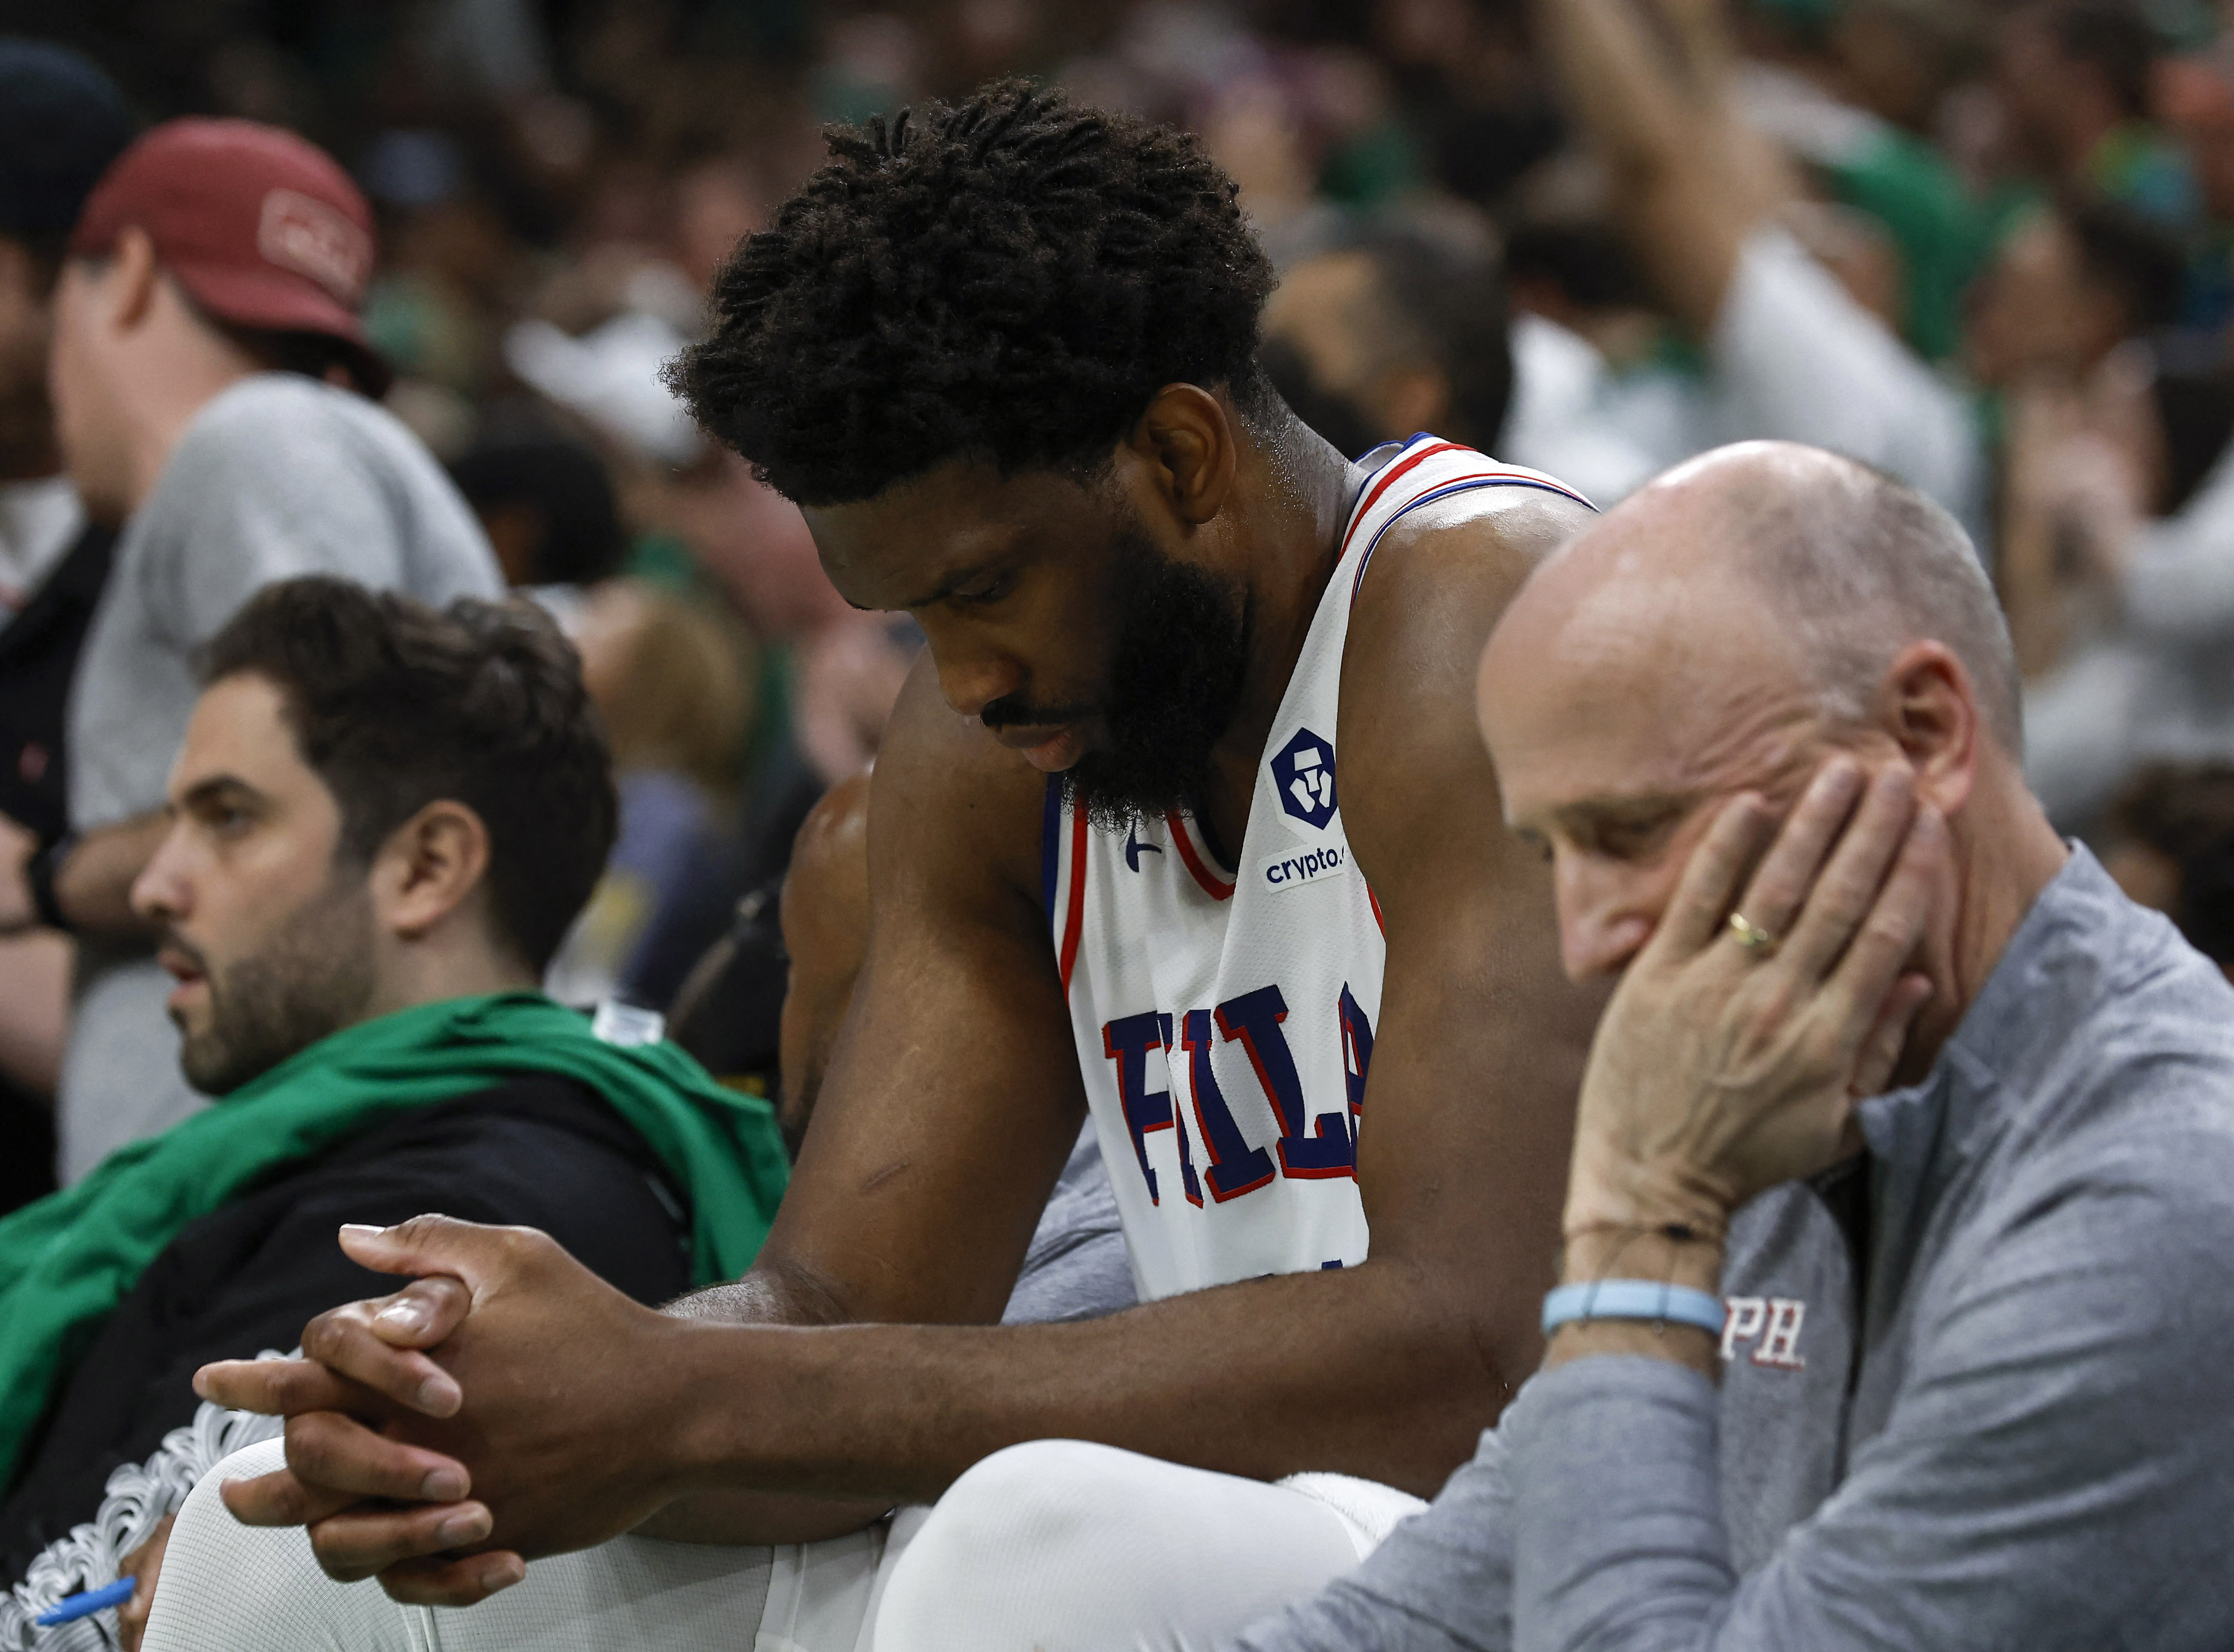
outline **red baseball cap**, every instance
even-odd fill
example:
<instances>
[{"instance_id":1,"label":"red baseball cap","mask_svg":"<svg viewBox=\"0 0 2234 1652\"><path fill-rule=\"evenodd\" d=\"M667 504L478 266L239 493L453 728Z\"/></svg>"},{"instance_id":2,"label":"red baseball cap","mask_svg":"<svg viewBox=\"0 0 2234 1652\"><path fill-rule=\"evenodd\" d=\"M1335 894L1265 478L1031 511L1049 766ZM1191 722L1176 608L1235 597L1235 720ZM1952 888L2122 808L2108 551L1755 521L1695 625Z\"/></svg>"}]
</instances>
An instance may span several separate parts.
<instances>
[{"instance_id":1,"label":"red baseball cap","mask_svg":"<svg viewBox=\"0 0 2234 1652\"><path fill-rule=\"evenodd\" d=\"M216 318L254 329L323 333L356 346L369 371L368 388L382 388L389 374L369 343L358 316L374 267L376 248L372 212L360 191L331 157L304 139L280 128L244 120L186 118L154 126L117 157L88 199L69 244L72 255L97 258L112 251L121 230L135 225L149 235L158 261L198 304Z\"/></svg>"}]
</instances>

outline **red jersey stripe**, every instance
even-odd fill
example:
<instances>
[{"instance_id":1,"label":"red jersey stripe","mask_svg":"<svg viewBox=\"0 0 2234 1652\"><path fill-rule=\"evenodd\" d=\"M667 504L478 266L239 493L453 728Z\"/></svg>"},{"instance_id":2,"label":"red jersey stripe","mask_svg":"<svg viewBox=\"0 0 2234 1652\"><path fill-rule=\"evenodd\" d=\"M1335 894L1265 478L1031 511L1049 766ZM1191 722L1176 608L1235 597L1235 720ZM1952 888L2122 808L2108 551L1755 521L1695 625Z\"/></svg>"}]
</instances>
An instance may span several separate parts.
<instances>
[{"instance_id":1,"label":"red jersey stripe","mask_svg":"<svg viewBox=\"0 0 2234 1652\"><path fill-rule=\"evenodd\" d=\"M1216 900L1223 901L1231 898L1236 885L1231 881L1221 881L1195 849L1182 817L1167 813L1166 821L1180 858L1199 885Z\"/></svg>"},{"instance_id":2,"label":"red jersey stripe","mask_svg":"<svg viewBox=\"0 0 2234 1652\"><path fill-rule=\"evenodd\" d=\"M1461 449L1462 444L1444 441L1433 443L1388 467L1375 481L1355 511L1342 539L1342 552L1346 553L1357 526L1372 510L1389 487L1402 476L1434 454Z\"/></svg>"},{"instance_id":3,"label":"red jersey stripe","mask_svg":"<svg viewBox=\"0 0 2234 1652\"><path fill-rule=\"evenodd\" d=\"M1088 858L1088 819L1082 796L1072 800L1072 826L1069 858L1070 882L1068 895L1063 939L1059 956L1059 976L1063 991L1068 996L1083 927L1084 885Z\"/></svg>"}]
</instances>

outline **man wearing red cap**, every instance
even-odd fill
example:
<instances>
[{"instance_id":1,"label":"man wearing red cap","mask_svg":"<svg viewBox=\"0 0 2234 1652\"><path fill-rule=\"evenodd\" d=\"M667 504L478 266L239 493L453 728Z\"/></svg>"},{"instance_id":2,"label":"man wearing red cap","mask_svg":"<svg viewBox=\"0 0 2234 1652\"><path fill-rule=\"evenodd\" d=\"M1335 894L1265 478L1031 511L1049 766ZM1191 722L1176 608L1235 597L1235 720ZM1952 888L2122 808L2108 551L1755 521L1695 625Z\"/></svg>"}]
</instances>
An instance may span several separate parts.
<instances>
[{"instance_id":1,"label":"man wearing red cap","mask_svg":"<svg viewBox=\"0 0 2234 1652\"><path fill-rule=\"evenodd\" d=\"M68 468L94 519L124 523L112 578L95 617L71 695L70 834L0 878L0 930L39 923L79 933L82 961L75 1022L57 1104L62 1178L74 1181L121 1143L166 1127L199 1105L179 1075L178 1038L163 1009L170 980L153 961L151 937L129 910L128 891L163 832L163 787L195 696L193 655L258 588L297 575L327 572L440 604L458 595L493 596L501 580L477 521L421 443L374 402L389 377L356 314L375 262L374 227L365 199L330 156L291 134L248 121L180 120L153 128L118 158L85 204L57 291L50 375L58 438Z\"/></svg>"}]
</instances>

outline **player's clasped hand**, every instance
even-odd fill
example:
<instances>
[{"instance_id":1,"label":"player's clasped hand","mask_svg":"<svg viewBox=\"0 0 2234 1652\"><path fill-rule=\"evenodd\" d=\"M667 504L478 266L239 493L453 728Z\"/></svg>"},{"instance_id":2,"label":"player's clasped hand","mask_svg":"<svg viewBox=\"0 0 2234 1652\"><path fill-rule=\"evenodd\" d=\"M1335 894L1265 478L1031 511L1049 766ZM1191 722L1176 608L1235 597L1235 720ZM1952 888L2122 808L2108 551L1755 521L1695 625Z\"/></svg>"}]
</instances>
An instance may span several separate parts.
<instances>
[{"instance_id":1,"label":"player's clasped hand","mask_svg":"<svg viewBox=\"0 0 2234 1652\"><path fill-rule=\"evenodd\" d=\"M220 1488L226 1507L248 1525L307 1525L322 1569L343 1582L376 1576L391 1596L413 1604L467 1605L520 1580L526 1556L585 1546L630 1528L665 1500L644 1476L627 1485L586 1472L576 1459L591 1442L613 1437L592 1411L626 1386L621 1372L643 1339L681 1329L601 1283L544 1235L425 1217L389 1230L345 1229L343 1244L360 1263L384 1271L427 1273L391 1296L336 1308L305 1328L303 1360L224 1362L202 1368L196 1391L224 1405L286 1417L287 1469ZM480 1419L493 1414L515 1420L500 1431ZM472 1447L478 1473L457 1454Z\"/></svg>"},{"instance_id":2,"label":"player's clasped hand","mask_svg":"<svg viewBox=\"0 0 2234 1652\"><path fill-rule=\"evenodd\" d=\"M1912 772L1898 761L1871 774L1857 759L1839 755L1823 765L1765 852L1774 819L1760 798L1747 793L1728 802L1695 850L1662 923L1629 966L1599 1027L1582 1089L1565 1231L1677 1224L1719 1237L1728 1213L1763 1188L1825 1169L1852 1148L1852 1102L1889 1081L1910 1026L1932 989L1915 963L1937 867L1945 857L1945 824L1935 808L1917 800Z\"/></svg>"}]
</instances>

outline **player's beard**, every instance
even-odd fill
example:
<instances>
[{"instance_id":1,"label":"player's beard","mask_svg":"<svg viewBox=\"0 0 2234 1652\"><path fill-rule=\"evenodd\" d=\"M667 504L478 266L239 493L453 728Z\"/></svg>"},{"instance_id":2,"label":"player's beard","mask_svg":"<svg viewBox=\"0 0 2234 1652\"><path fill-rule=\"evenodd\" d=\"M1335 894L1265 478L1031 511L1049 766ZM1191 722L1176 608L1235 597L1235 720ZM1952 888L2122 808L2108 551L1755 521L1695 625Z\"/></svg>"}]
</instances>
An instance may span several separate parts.
<instances>
[{"instance_id":1,"label":"player's beard","mask_svg":"<svg viewBox=\"0 0 2234 1652\"><path fill-rule=\"evenodd\" d=\"M362 1018L373 996L373 911L361 867L350 868L343 858L327 886L281 923L254 954L214 970L194 948L173 933L165 944L187 956L203 971L207 988L208 1022L198 1031L187 1030L181 1049L181 1067L189 1082L206 1094L227 1094L310 1045Z\"/></svg>"},{"instance_id":2,"label":"player's beard","mask_svg":"<svg viewBox=\"0 0 2234 1652\"><path fill-rule=\"evenodd\" d=\"M1097 707L1107 738L1061 776L1066 794L1098 825L1119 831L1173 812L1198 808L1209 787L1214 744L1232 722L1240 700L1247 663L1251 613L1244 591L1205 570L1166 558L1145 533L1128 525L1118 540L1118 629L1107 690Z\"/></svg>"}]
</instances>

